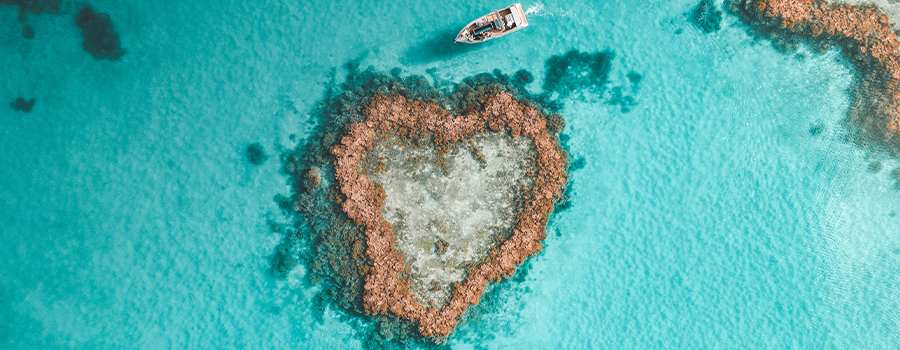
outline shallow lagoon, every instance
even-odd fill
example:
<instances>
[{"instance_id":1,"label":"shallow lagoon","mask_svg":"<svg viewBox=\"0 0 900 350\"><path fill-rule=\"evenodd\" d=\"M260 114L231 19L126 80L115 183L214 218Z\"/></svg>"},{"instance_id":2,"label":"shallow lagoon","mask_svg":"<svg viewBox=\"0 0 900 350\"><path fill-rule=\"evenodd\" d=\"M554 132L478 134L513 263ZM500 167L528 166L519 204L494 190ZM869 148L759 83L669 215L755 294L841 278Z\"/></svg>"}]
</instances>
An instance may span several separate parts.
<instances>
[{"instance_id":1,"label":"shallow lagoon","mask_svg":"<svg viewBox=\"0 0 900 350\"><path fill-rule=\"evenodd\" d=\"M843 142L840 122L847 108L851 70L835 52L786 56L748 35L732 16L725 15L721 30L707 34L687 21L697 2L640 3L528 2L530 28L478 48L450 44L457 29L475 16L508 3L455 4L438 11L433 3L191 3L94 1L91 6L112 18L126 54L117 60L96 60L84 51L75 19L79 6L64 2L58 14L27 15L36 37L24 39L16 8L1 5L0 102L35 98L31 112L0 108L0 212L2 272L0 278L0 344L9 348L188 348L255 347L341 348L362 346L371 327L321 302L301 265L284 280L270 277L271 257L282 237L278 224L288 222L272 198L290 192L276 155L305 141L314 126L316 104L345 74L341 66L352 59L386 72L395 67L439 81L458 81L473 74L526 69L536 77L529 89L541 93L549 59L574 49L584 53L613 52L604 90L581 89L563 96L568 151L582 168L572 171L571 207L552 216L544 251L528 262L516 276L494 288L448 341L452 348L500 348L523 344L533 348L896 348L900 343L895 286L900 282L900 203L889 172L899 164ZM257 167L244 158L246 147L258 141L271 158ZM624 112L615 88L635 102ZM879 173L868 171L876 159L884 165ZM628 78L631 71L641 75L638 84Z\"/></svg>"}]
</instances>

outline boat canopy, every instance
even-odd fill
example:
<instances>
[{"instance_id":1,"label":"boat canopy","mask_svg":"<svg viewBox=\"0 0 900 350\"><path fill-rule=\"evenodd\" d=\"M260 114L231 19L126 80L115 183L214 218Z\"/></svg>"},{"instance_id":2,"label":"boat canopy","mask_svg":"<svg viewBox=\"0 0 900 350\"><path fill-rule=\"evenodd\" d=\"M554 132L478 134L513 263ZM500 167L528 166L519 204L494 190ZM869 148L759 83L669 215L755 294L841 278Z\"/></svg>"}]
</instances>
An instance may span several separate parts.
<instances>
[{"instance_id":1,"label":"boat canopy","mask_svg":"<svg viewBox=\"0 0 900 350\"><path fill-rule=\"evenodd\" d=\"M504 28L504 24L502 19L498 18L491 22L491 24L494 30L495 29L501 30Z\"/></svg>"},{"instance_id":2,"label":"boat canopy","mask_svg":"<svg viewBox=\"0 0 900 350\"><path fill-rule=\"evenodd\" d=\"M516 11L512 11L512 13L511 13L516 26L519 26L526 22L522 18L521 13L522 12Z\"/></svg>"}]
</instances>

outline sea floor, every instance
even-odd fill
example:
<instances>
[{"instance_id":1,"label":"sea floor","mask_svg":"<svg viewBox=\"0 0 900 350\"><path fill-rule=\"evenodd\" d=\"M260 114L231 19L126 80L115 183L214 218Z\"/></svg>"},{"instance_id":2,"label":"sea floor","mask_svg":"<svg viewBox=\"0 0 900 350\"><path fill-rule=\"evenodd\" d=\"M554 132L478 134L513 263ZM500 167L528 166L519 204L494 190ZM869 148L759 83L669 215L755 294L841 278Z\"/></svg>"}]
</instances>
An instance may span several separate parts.
<instances>
[{"instance_id":1,"label":"sea floor","mask_svg":"<svg viewBox=\"0 0 900 350\"><path fill-rule=\"evenodd\" d=\"M321 300L322 285L310 285L304 263L283 279L271 276L271 259L292 218L279 209L276 198L291 191L278 154L306 143L315 126L316 104L344 80L346 62L424 76L436 84L453 83L475 74L527 70L536 77L529 90L558 98L567 122L562 141L572 157L570 207L552 215L544 248L510 279L493 286L447 341L453 349L537 348L692 349L900 349L900 192L892 173L899 161L845 142L843 124L853 72L838 52L781 54L726 13L719 29L706 33L688 20L698 1L637 2L551 1L524 3L530 27L480 47L451 43L458 29L475 17L510 4L501 2L451 3L352 1L285 2L275 1L163 2L94 0L87 3L62 2L57 13L28 14L22 24L16 7L0 5L0 198L0 348L363 348L373 326ZM118 60L96 59L85 51L75 16L84 4L110 17L125 53ZM605 79L591 79L581 71L558 75L560 66L582 67L588 60L609 68ZM245 147L258 141L270 158L259 166L248 162ZM19 98L36 100L29 112L13 108ZM22 36L26 24L35 31L32 40Z\"/></svg>"}]
</instances>

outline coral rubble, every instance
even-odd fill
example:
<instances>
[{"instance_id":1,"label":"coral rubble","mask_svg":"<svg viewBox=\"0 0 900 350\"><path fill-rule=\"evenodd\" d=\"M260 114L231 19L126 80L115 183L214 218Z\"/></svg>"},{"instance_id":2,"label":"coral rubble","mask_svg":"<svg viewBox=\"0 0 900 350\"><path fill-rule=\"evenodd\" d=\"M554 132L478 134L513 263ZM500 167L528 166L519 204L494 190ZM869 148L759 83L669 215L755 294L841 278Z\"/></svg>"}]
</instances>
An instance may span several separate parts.
<instances>
[{"instance_id":1,"label":"coral rubble","mask_svg":"<svg viewBox=\"0 0 900 350\"><path fill-rule=\"evenodd\" d=\"M372 150L368 151L359 171L381 186L387 194L381 210L383 218L390 224L396 240L395 248L405 257L405 264L409 269L410 290L420 303L437 307L444 306L449 298L452 285L463 280L468 266L477 263L492 249L511 235L517 209L516 200L521 188L526 188L533 183L526 173L533 166L534 150L528 137L511 137L501 132L484 132L473 136L466 142L457 142L446 148L435 148L428 138L376 137Z\"/></svg>"},{"instance_id":2,"label":"coral rubble","mask_svg":"<svg viewBox=\"0 0 900 350\"><path fill-rule=\"evenodd\" d=\"M884 14L875 5L830 4L823 0L726 0L726 8L749 25L754 33L770 38L777 47L785 51L793 50L799 43L806 43L815 50L822 51L833 45L838 46L857 71L851 93L852 103L844 123L848 131L848 138L862 146L886 151L896 156L900 154L900 83L900 43L892 30L888 16Z\"/></svg>"}]
</instances>

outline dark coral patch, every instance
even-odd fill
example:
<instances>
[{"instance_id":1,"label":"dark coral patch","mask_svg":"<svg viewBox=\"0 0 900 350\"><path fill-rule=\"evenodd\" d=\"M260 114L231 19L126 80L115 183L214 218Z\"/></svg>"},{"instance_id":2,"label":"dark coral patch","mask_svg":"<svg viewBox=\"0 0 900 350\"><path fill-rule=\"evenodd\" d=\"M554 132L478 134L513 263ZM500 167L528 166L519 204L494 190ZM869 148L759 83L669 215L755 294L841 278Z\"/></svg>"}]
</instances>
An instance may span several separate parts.
<instances>
[{"instance_id":1,"label":"dark coral patch","mask_svg":"<svg viewBox=\"0 0 900 350\"><path fill-rule=\"evenodd\" d=\"M578 90L592 90L598 93L602 92L604 87L607 83L615 53L608 51L589 53L572 50L562 55L551 56L545 63L546 73L543 89L548 92L557 92L562 98Z\"/></svg>"},{"instance_id":2,"label":"dark coral patch","mask_svg":"<svg viewBox=\"0 0 900 350\"><path fill-rule=\"evenodd\" d=\"M611 95L608 103L612 105L619 105L622 113L627 113L631 111L638 103L637 99L632 95L626 93L624 87L618 86L611 89Z\"/></svg>"},{"instance_id":3,"label":"dark coral patch","mask_svg":"<svg viewBox=\"0 0 900 350\"><path fill-rule=\"evenodd\" d=\"M272 266L272 274L274 277L283 278L293 269L298 265L299 261L291 251L292 247L289 242L281 242L276 247L276 251L271 260Z\"/></svg>"},{"instance_id":4,"label":"dark coral patch","mask_svg":"<svg viewBox=\"0 0 900 350\"><path fill-rule=\"evenodd\" d=\"M626 76L629 81L637 88L644 77L640 74L636 72L632 71L630 71Z\"/></svg>"},{"instance_id":5,"label":"dark coral patch","mask_svg":"<svg viewBox=\"0 0 900 350\"><path fill-rule=\"evenodd\" d=\"M25 25L23 29L23 34L22 34L25 39L33 39L35 35L35 33L33 27L29 25Z\"/></svg>"},{"instance_id":6,"label":"dark coral patch","mask_svg":"<svg viewBox=\"0 0 900 350\"><path fill-rule=\"evenodd\" d=\"M574 171L579 170L585 167L586 165L586 161L584 157L576 157L570 166L570 171Z\"/></svg>"},{"instance_id":7,"label":"dark coral patch","mask_svg":"<svg viewBox=\"0 0 900 350\"><path fill-rule=\"evenodd\" d=\"M868 171L872 173L876 173L880 172L883 168L883 164L877 161L875 161L869 164Z\"/></svg>"},{"instance_id":8,"label":"dark coral patch","mask_svg":"<svg viewBox=\"0 0 900 350\"><path fill-rule=\"evenodd\" d=\"M562 132L565 127L565 121L563 117L559 113L555 113L547 116L547 130L554 134L558 134Z\"/></svg>"},{"instance_id":9,"label":"dark coral patch","mask_svg":"<svg viewBox=\"0 0 900 350\"><path fill-rule=\"evenodd\" d=\"M19 21L24 22L28 13L39 14L46 12L58 12L61 4L61 0L0 0L0 5L14 6L19 8Z\"/></svg>"},{"instance_id":10,"label":"dark coral patch","mask_svg":"<svg viewBox=\"0 0 900 350\"><path fill-rule=\"evenodd\" d=\"M712 0L702 0L698 5L691 10L689 17L690 22L702 31L707 34L715 32L721 29L721 24L723 13L715 5Z\"/></svg>"},{"instance_id":11,"label":"dark coral patch","mask_svg":"<svg viewBox=\"0 0 900 350\"><path fill-rule=\"evenodd\" d=\"M628 113L638 104L638 100L636 96L640 88L640 82L644 79L642 75L631 70L626 76L630 87L626 89L626 86L616 86L611 89L609 99L607 103L611 105L619 105L622 113Z\"/></svg>"},{"instance_id":12,"label":"dark coral patch","mask_svg":"<svg viewBox=\"0 0 900 350\"><path fill-rule=\"evenodd\" d=\"M26 100L20 97L11 102L10 106L13 110L18 111L26 112L27 113L31 111L33 107L37 100L33 99Z\"/></svg>"},{"instance_id":13,"label":"dark coral patch","mask_svg":"<svg viewBox=\"0 0 900 350\"><path fill-rule=\"evenodd\" d=\"M812 136L819 136L825 129L825 125L823 124L816 124L809 127L809 134Z\"/></svg>"},{"instance_id":14,"label":"dark coral patch","mask_svg":"<svg viewBox=\"0 0 900 350\"><path fill-rule=\"evenodd\" d=\"M266 162L269 157L266 153L262 145L258 143L255 143L248 146L245 151L245 156L250 163L254 165L260 165Z\"/></svg>"},{"instance_id":15,"label":"dark coral patch","mask_svg":"<svg viewBox=\"0 0 900 350\"><path fill-rule=\"evenodd\" d=\"M522 69L514 73L513 78L513 82L518 85L526 85L531 83L535 80L533 74L526 70Z\"/></svg>"},{"instance_id":16,"label":"dark coral patch","mask_svg":"<svg viewBox=\"0 0 900 350\"><path fill-rule=\"evenodd\" d=\"M121 47L118 33L116 32L113 24L107 14L96 12L88 6L84 6L79 11L76 17L76 24L82 31L84 40L83 45L84 49L96 59L105 59L116 60L120 58L125 52Z\"/></svg>"}]
</instances>

